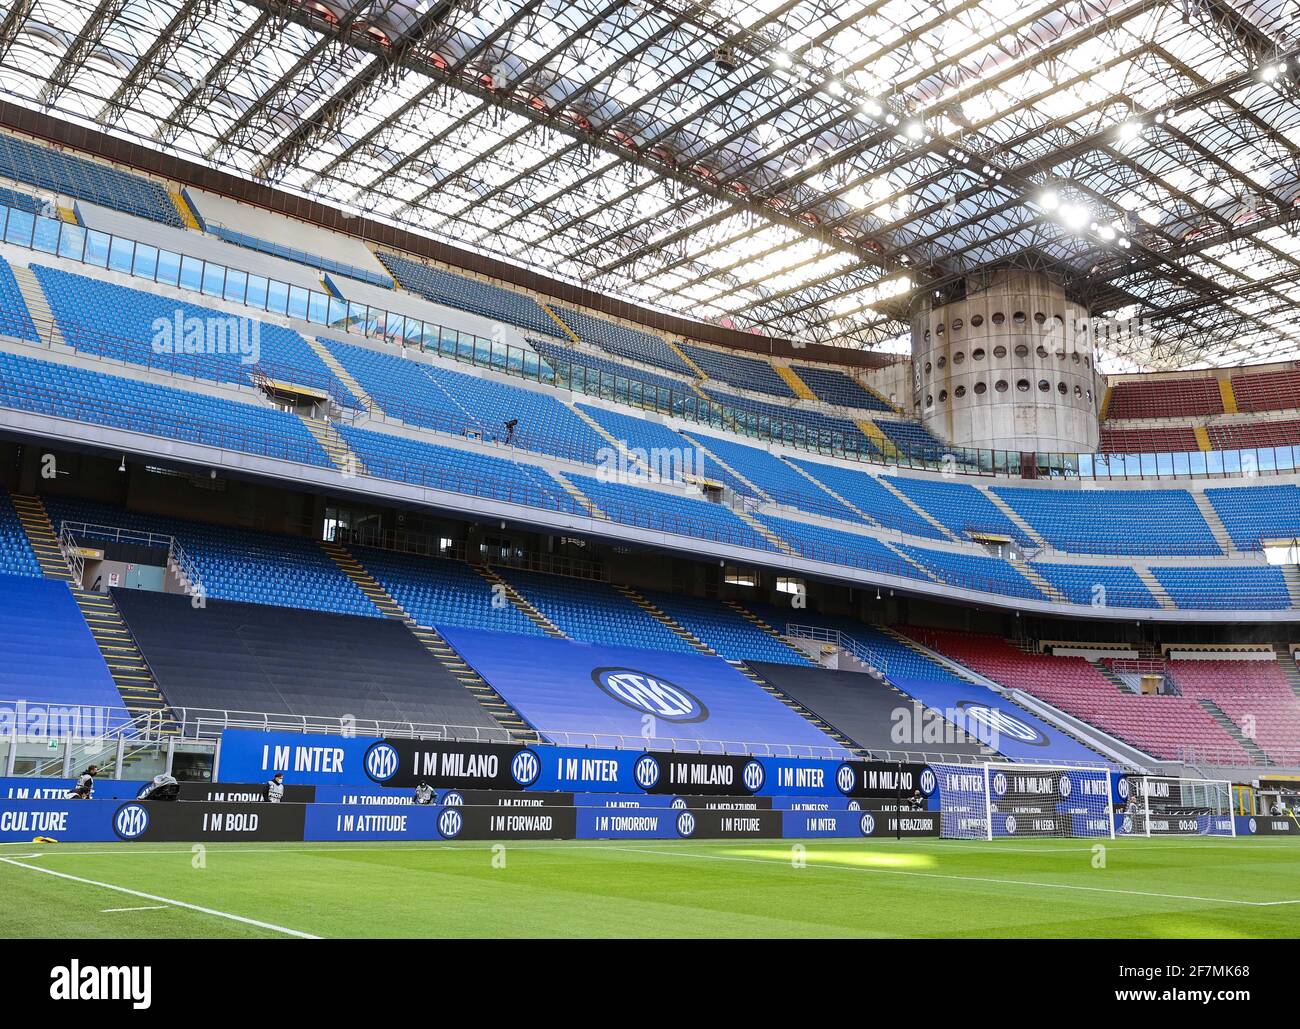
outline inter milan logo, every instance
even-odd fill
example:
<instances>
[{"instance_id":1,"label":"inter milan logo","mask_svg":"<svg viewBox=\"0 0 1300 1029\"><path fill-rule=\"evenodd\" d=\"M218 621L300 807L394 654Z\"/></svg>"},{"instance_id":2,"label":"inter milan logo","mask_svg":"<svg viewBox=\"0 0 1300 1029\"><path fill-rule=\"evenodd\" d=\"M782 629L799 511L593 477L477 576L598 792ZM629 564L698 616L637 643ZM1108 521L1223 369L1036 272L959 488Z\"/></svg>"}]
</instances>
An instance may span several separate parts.
<instances>
[{"instance_id":1,"label":"inter milan logo","mask_svg":"<svg viewBox=\"0 0 1300 1029\"><path fill-rule=\"evenodd\" d=\"M364 764L367 775L374 781L382 783L392 778L398 769L399 760L397 751L393 746L385 742L381 741L372 745L366 752Z\"/></svg>"},{"instance_id":2,"label":"inter milan logo","mask_svg":"<svg viewBox=\"0 0 1300 1029\"><path fill-rule=\"evenodd\" d=\"M1122 827L1122 832L1126 834L1130 834L1133 832L1134 824L1132 817L1126 815L1123 820Z\"/></svg>"},{"instance_id":3,"label":"inter milan logo","mask_svg":"<svg viewBox=\"0 0 1300 1029\"><path fill-rule=\"evenodd\" d=\"M930 796L934 791L937 785L935 773L928 767L921 771L919 779L919 788L923 795Z\"/></svg>"},{"instance_id":4,"label":"inter milan logo","mask_svg":"<svg viewBox=\"0 0 1300 1029\"><path fill-rule=\"evenodd\" d=\"M442 800L442 806L447 807L461 807L464 803L463 795L456 791L448 791L444 796Z\"/></svg>"},{"instance_id":5,"label":"inter milan logo","mask_svg":"<svg viewBox=\"0 0 1300 1029\"><path fill-rule=\"evenodd\" d=\"M861 810L861 806L859 802L855 800L850 800L847 805L847 809L850 811L856 812Z\"/></svg>"},{"instance_id":6,"label":"inter milan logo","mask_svg":"<svg viewBox=\"0 0 1300 1029\"><path fill-rule=\"evenodd\" d=\"M678 815L676 825L679 836L686 838L691 837L696 830L696 819L693 813L689 811L684 811Z\"/></svg>"},{"instance_id":7,"label":"inter milan logo","mask_svg":"<svg viewBox=\"0 0 1300 1029\"><path fill-rule=\"evenodd\" d=\"M999 709L967 701L960 701L957 706L964 714L967 720L977 726L984 726L993 737L1000 737L1036 746L1047 746L1049 742L1044 735L1023 721ZM981 736L977 731L971 734Z\"/></svg>"},{"instance_id":8,"label":"inter milan logo","mask_svg":"<svg viewBox=\"0 0 1300 1029\"><path fill-rule=\"evenodd\" d=\"M671 809L681 811L687 810L688 806L686 801L680 797L675 797L670 804Z\"/></svg>"},{"instance_id":9,"label":"inter milan logo","mask_svg":"<svg viewBox=\"0 0 1300 1029\"><path fill-rule=\"evenodd\" d=\"M1015 835L1017 828L1017 823L1014 816L1009 815L1006 820L1005 825L1005 830L1008 835Z\"/></svg>"},{"instance_id":10,"label":"inter milan logo","mask_svg":"<svg viewBox=\"0 0 1300 1029\"><path fill-rule=\"evenodd\" d=\"M998 772L993 775L992 780L992 789L994 794L1000 797L1004 795L1008 787L1008 780L1006 774L1002 772Z\"/></svg>"},{"instance_id":11,"label":"inter milan logo","mask_svg":"<svg viewBox=\"0 0 1300 1029\"><path fill-rule=\"evenodd\" d=\"M1256 819L1252 817L1249 821L1248 825L1250 834L1255 834L1257 831L1257 824Z\"/></svg>"},{"instance_id":12,"label":"inter milan logo","mask_svg":"<svg viewBox=\"0 0 1300 1029\"><path fill-rule=\"evenodd\" d=\"M872 836L875 830L876 824L873 814L869 812L866 812L861 815L859 823L860 831L863 836Z\"/></svg>"},{"instance_id":13,"label":"inter milan logo","mask_svg":"<svg viewBox=\"0 0 1300 1029\"><path fill-rule=\"evenodd\" d=\"M1063 774L1059 781L1059 793L1062 798L1068 798L1071 794L1072 788L1071 781L1068 774Z\"/></svg>"},{"instance_id":14,"label":"inter milan logo","mask_svg":"<svg viewBox=\"0 0 1300 1029\"><path fill-rule=\"evenodd\" d=\"M527 787L531 785L538 779L541 769L540 760L535 752L525 749L516 754L511 763L511 770L512 776L517 784L522 787Z\"/></svg>"},{"instance_id":15,"label":"inter milan logo","mask_svg":"<svg viewBox=\"0 0 1300 1029\"><path fill-rule=\"evenodd\" d=\"M597 668L591 674L593 681L604 693L621 704L670 722L682 723L699 722L708 718L708 710L700 700L684 689L669 681L646 672L627 668Z\"/></svg>"},{"instance_id":16,"label":"inter milan logo","mask_svg":"<svg viewBox=\"0 0 1300 1029\"><path fill-rule=\"evenodd\" d=\"M756 793L762 788L765 778L765 774L762 764L755 760L751 760L744 767L742 771L742 780L746 788L752 793Z\"/></svg>"},{"instance_id":17,"label":"inter milan logo","mask_svg":"<svg viewBox=\"0 0 1300 1029\"><path fill-rule=\"evenodd\" d=\"M1121 777L1118 782L1117 789L1119 797L1126 801L1130 794L1130 780L1126 777Z\"/></svg>"},{"instance_id":18,"label":"inter milan logo","mask_svg":"<svg viewBox=\"0 0 1300 1029\"><path fill-rule=\"evenodd\" d=\"M650 790L658 783L660 775L660 768L657 759L648 754L644 754L635 761L633 772L636 783L644 790Z\"/></svg>"},{"instance_id":19,"label":"inter milan logo","mask_svg":"<svg viewBox=\"0 0 1300 1029\"><path fill-rule=\"evenodd\" d=\"M836 784L841 793L848 794L852 792L856 784L856 774L852 766L847 764L841 764L836 774Z\"/></svg>"},{"instance_id":20,"label":"inter milan logo","mask_svg":"<svg viewBox=\"0 0 1300 1029\"><path fill-rule=\"evenodd\" d=\"M439 833L444 839L455 839L463 829L464 820L461 811L456 808L445 808L439 816L437 825Z\"/></svg>"},{"instance_id":21,"label":"inter milan logo","mask_svg":"<svg viewBox=\"0 0 1300 1029\"><path fill-rule=\"evenodd\" d=\"M149 821L149 815L147 809L139 804L127 804L118 810L113 823L116 834L123 839L135 839L142 835L148 827Z\"/></svg>"}]
</instances>

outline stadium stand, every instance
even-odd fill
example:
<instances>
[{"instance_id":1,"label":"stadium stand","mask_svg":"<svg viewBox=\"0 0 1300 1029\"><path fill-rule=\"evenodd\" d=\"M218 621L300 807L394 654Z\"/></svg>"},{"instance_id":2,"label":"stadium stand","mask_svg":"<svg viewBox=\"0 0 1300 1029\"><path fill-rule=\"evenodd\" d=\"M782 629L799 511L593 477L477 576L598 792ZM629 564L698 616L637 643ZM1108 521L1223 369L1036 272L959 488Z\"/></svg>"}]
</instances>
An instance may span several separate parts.
<instances>
[{"instance_id":1,"label":"stadium stand","mask_svg":"<svg viewBox=\"0 0 1300 1029\"><path fill-rule=\"evenodd\" d=\"M0 352L0 406L230 450L323 467L333 467L328 457L300 419L290 413L149 382L115 376L67 365Z\"/></svg>"},{"instance_id":2,"label":"stadium stand","mask_svg":"<svg viewBox=\"0 0 1300 1029\"><path fill-rule=\"evenodd\" d=\"M912 630L913 638L1006 687L1024 690L1160 759L1178 760L1195 751L1249 763L1248 756L1236 739L1194 702L1178 696L1138 696L1123 693L1085 658L1026 653L995 637L961 633Z\"/></svg>"},{"instance_id":3,"label":"stadium stand","mask_svg":"<svg viewBox=\"0 0 1300 1029\"><path fill-rule=\"evenodd\" d=\"M1148 428L1111 428L1102 423L1098 452L1124 454L1147 453L1172 453L1191 452L1200 449L1195 429L1191 426Z\"/></svg>"},{"instance_id":4,"label":"stadium stand","mask_svg":"<svg viewBox=\"0 0 1300 1029\"><path fill-rule=\"evenodd\" d=\"M356 719L457 726L497 731L496 724L459 681L430 655L399 621L213 600L197 611L184 596L118 589L114 597L172 708L275 713L334 720L349 715Z\"/></svg>"},{"instance_id":5,"label":"stadium stand","mask_svg":"<svg viewBox=\"0 0 1300 1029\"><path fill-rule=\"evenodd\" d=\"M640 590L641 594L651 603L726 660L751 662L758 661L789 665L808 666L808 660L782 640L768 632L734 608L715 600L654 591Z\"/></svg>"},{"instance_id":6,"label":"stadium stand","mask_svg":"<svg viewBox=\"0 0 1300 1029\"><path fill-rule=\"evenodd\" d=\"M371 270L336 261L326 256L308 253L280 243L243 233L225 226L209 223L206 231L228 243L296 263L303 264L318 270L348 277L390 290L393 285L392 279Z\"/></svg>"},{"instance_id":7,"label":"stadium stand","mask_svg":"<svg viewBox=\"0 0 1300 1029\"><path fill-rule=\"evenodd\" d=\"M1300 406L1300 371L1291 368L1265 372L1244 371L1231 377L1231 383L1238 411L1253 412L1294 409Z\"/></svg>"},{"instance_id":8,"label":"stadium stand","mask_svg":"<svg viewBox=\"0 0 1300 1029\"><path fill-rule=\"evenodd\" d=\"M662 338L632 327L617 323L567 307L555 305L551 308L580 339L619 357L694 378L695 372Z\"/></svg>"},{"instance_id":9,"label":"stadium stand","mask_svg":"<svg viewBox=\"0 0 1300 1029\"><path fill-rule=\"evenodd\" d=\"M1157 608L1161 606L1142 579L1131 567L1116 565L1095 565L1065 564L1034 561L1031 566L1047 583L1056 589L1072 603L1092 605L1143 608Z\"/></svg>"},{"instance_id":10,"label":"stadium stand","mask_svg":"<svg viewBox=\"0 0 1300 1029\"><path fill-rule=\"evenodd\" d=\"M28 576L40 576L42 571L7 492L0 490L0 575L9 576L21 575Z\"/></svg>"},{"instance_id":11,"label":"stadium stand","mask_svg":"<svg viewBox=\"0 0 1300 1029\"><path fill-rule=\"evenodd\" d=\"M1289 419L1239 423L1214 423L1209 425L1206 431L1214 449L1221 450L1248 449L1276 447L1292 447L1300 445L1300 419Z\"/></svg>"},{"instance_id":12,"label":"stadium stand","mask_svg":"<svg viewBox=\"0 0 1300 1029\"><path fill-rule=\"evenodd\" d=\"M910 458L923 461L937 461L954 449L945 444L918 422L891 419L875 418L874 423L884 434L898 451Z\"/></svg>"},{"instance_id":13,"label":"stadium stand","mask_svg":"<svg viewBox=\"0 0 1300 1029\"><path fill-rule=\"evenodd\" d=\"M31 215L43 215L47 209L47 203L33 196L6 188L0 187L0 207L5 207Z\"/></svg>"},{"instance_id":14,"label":"stadium stand","mask_svg":"<svg viewBox=\"0 0 1300 1029\"><path fill-rule=\"evenodd\" d=\"M184 228L182 220L161 185L110 166L29 142L7 134L0 134L0 176L34 185L58 194L97 204L177 228Z\"/></svg>"},{"instance_id":15,"label":"stadium stand","mask_svg":"<svg viewBox=\"0 0 1300 1029\"><path fill-rule=\"evenodd\" d=\"M840 370L828 367L807 365L792 366L799 377L820 400L835 406L882 412L892 412L893 408L885 401L862 386L859 382Z\"/></svg>"},{"instance_id":16,"label":"stadium stand","mask_svg":"<svg viewBox=\"0 0 1300 1029\"><path fill-rule=\"evenodd\" d=\"M1035 546L1028 535L1005 514L980 489L968 484L946 480L912 478L899 475L890 478L891 485L962 539L969 539L974 534L1004 536L1026 548Z\"/></svg>"},{"instance_id":17,"label":"stadium stand","mask_svg":"<svg viewBox=\"0 0 1300 1029\"><path fill-rule=\"evenodd\" d=\"M0 334L6 335L33 342L38 342L36 329L9 264L0 257Z\"/></svg>"},{"instance_id":18,"label":"stadium stand","mask_svg":"<svg viewBox=\"0 0 1300 1029\"><path fill-rule=\"evenodd\" d=\"M111 720L124 722L129 718L121 697L84 618L66 584L27 575L0 575L0 701L25 700L33 704L77 705L107 709Z\"/></svg>"},{"instance_id":19,"label":"stadium stand","mask_svg":"<svg viewBox=\"0 0 1300 1029\"><path fill-rule=\"evenodd\" d=\"M596 355L535 338L529 338L527 342L553 372L555 384L563 388L625 402L634 406L675 413L689 409L693 411L700 398L686 382Z\"/></svg>"},{"instance_id":20,"label":"stadium stand","mask_svg":"<svg viewBox=\"0 0 1300 1029\"><path fill-rule=\"evenodd\" d=\"M936 539L945 539L943 533L894 494L874 476L862 471L800 459L792 459L792 463L801 468L816 480L826 486L882 526L917 536Z\"/></svg>"},{"instance_id":21,"label":"stadium stand","mask_svg":"<svg viewBox=\"0 0 1300 1029\"><path fill-rule=\"evenodd\" d=\"M888 547L871 536L759 513L758 520L791 545L798 554L810 559L924 580L924 574Z\"/></svg>"},{"instance_id":22,"label":"stadium stand","mask_svg":"<svg viewBox=\"0 0 1300 1029\"><path fill-rule=\"evenodd\" d=\"M47 298L64 342L80 351L115 360L214 381L244 384L256 382L255 372L271 379L319 390L345 406L357 407L357 401L298 333L279 325L233 316L217 310L35 264L31 268Z\"/></svg>"},{"instance_id":23,"label":"stadium stand","mask_svg":"<svg viewBox=\"0 0 1300 1029\"><path fill-rule=\"evenodd\" d=\"M1300 698L1293 692L1278 660L1205 660L1181 659L1170 662L1167 667L1169 677L1182 696L1210 705L1222 712L1277 765L1300 765Z\"/></svg>"},{"instance_id":24,"label":"stadium stand","mask_svg":"<svg viewBox=\"0 0 1300 1029\"><path fill-rule=\"evenodd\" d=\"M718 380L734 387L784 398L794 398L795 394L788 383L777 373L769 362L693 344L683 343L681 348L701 370L712 380Z\"/></svg>"},{"instance_id":25,"label":"stadium stand","mask_svg":"<svg viewBox=\"0 0 1300 1029\"><path fill-rule=\"evenodd\" d=\"M1151 571L1179 608L1208 610L1251 609L1262 610L1291 608L1292 602L1281 568L1258 565L1235 565L1231 567L1152 566Z\"/></svg>"},{"instance_id":26,"label":"stadium stand","mask_svg":"<svg viewBox=\"0 0 1300 1029\"><path fill-rule=\"evenodd\" d=\"M315 542L304 538L191 521L150 514L79 499L49 496L44 504L57 531L64 522L82 523L174 537L193 561L204 592L208 598L235 600L255 604L377 617L381 615Z\"/></svg>"},{"instance_id":27,"label":"stadium stand","mask_svg":"<svg viewBox=\"0 0 1300 1029\"><path fill-rule=\"evenodd\" d=\"M796 408L739 396L705 385L701 389L712 401L724 406L725 411L716 413L722 426L744 435L756 436L763 439L773 439L813 449L851 452L857 454L874 454L878 452L868 437L852 421L805 408Z\"/></svg>"},{"instance_id":28,"label":"stadium stand","mask_svg":"<svg viewBox=\"0 0 1300 1029\"><path fill-rule=\"evenodd\" d=\"M1190 494L1183 490L1163 489L1122 490L1096 489L1073 491L996 486L990 488L1042 536L1060 550L1077 553L1124 555L1221 555L1221 549Z\"/></svg>"},{"instance_id":29,"label":"stadium stand","mask_svg":"<svg viewBox=\"0 0 1300 1029\"><path fill-rule=\"evenodd\" d=\"M1003 559L948 551L937 551L915 546L900 546L901 550L941 580L955 587L981 590L1034 600L1046 600L1041 591L1009 562Z\"/></svg>"},{"instance_id":30,"label":"stadium stand","mask_svg":"<svg viewBox=\"0 0 1300 1029\"><path fill-rule=\"evenodd\" d=\"M696 433L692 437L768 496L778 503L832 518L861 523L863 519L817 486L815 482L800 474L782 459L765 450L721 437ZM746 494L753 491L742 489Z\"/></svg>"},{"instance_id":31,"label":"stadium stand","mask_svg":"<svg viewBox=\"0 0 1300 1029\"><path fill-rule=\"evenodd\" d=\"M1218 381L1211 377L1154 380L1143 378L1123 379L1113 384L1106 412L1106 419L1183 418L1224 413L1223 402Z\"/></svg>"},{"instance_id":32,"label":"stadium stand","mask_svg":"<svg viewBox=\"0 0 1300 1029\"><path fill-rule=\"evenodd\" d=\"M1210 488L1205 490L1206 497L1215 509L1237 548L1245 550L1259 549L1265 539L1300 539L1300 486L1289 485L1260 485L1249 487Z\"/></svg>"},{"instance_id":33,"label":"stadium stand","mask_svg":"<svg viewBox=\"0 0 1300 1029\"><path fill-rule=\"evenodd\" d=\"M377 256L401 287L432 302L477 314L518 327L531 332L562 339L567 339L552 318L531 297L496 285L433 267L388 251L376 251Z\"/></svg>"}]
</instances>

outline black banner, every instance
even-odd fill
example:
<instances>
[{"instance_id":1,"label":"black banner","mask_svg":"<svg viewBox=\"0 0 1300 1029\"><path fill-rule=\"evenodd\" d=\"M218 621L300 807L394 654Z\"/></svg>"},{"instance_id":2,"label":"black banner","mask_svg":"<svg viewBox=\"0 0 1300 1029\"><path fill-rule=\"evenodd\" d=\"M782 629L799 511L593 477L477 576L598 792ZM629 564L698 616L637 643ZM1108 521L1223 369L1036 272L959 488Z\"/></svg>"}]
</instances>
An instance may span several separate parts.
<instances>
[{"instance_id":1,"label":"black banner","mask_svg":"<svg viewBox=\"0 0 1300 1029\"><path fill-rule=\"evenodd\" d=\"M371 745L364 755L364 770L371 780L385 787L408 788L424 783L441 788L493 790L521 790L536 781L541 772L540 760L531 749L506 745L385 739Z\"/></svg>"},{"instance_id":2,"label":"black banner","mask_svg":"<svg viewBox=\"0 0 1300 1029\"><path fill-rule=\"evenodd\" d=\"M910 797L915 790L927 797L934 791L936 783L933 771L926 764L855 761L849 761L841 764L836 774L836 785L842 794L857 798L893 799Z\"/></svg>"},{"instance_id":3,"label":"black banner","mask_svg":"<svg viewBox=\"0 0 1300 1029\"><path fill-rule=\"evenodd\" d=\"M181 782L177 800L191 802L230 803L258 803L267 801L267 783L215 783ZM314 803L316 798L316 787L311 785L285 784L282 801L286 803Z\"/></svg>"},{"instance_id":4,"label":"black banner","mask_svg":"<svg viewBox=\"0 0 1300 1029\"><path fill-rule=\"evenodd\" d=\"M119 806L113 815L113 830L120 839L128 841L189 842L225 842L241 840L284 842L301 842L304 837L306 807L301 804L270 804L172 803L130 801Z\"/></svg>"},{"instance_id":5,"label":"black banner","mask_svg":"<svg viewBox=\"0 0 1300 1029\"><path fill-rule=\"evenodd\" d=\"M677 828L679 836L686 838L696 837L710 839L741 838L781 838L783 833L783 812L767 810L735 811L696 809L679 812L677 819Z\"/></svg>"},{"instance_id":6,"label":"black banner","mask_svg":"<svg viewBox=\"0 0 1300 1029\"><path fill-rule=\"evenodd\" d=\"M744 756L698 755L671 753L644 754L638 761L635 772L638 782L647 793L734 796L741 796L755 791L763 782L762 766L752 758ZM650 761L657 767L657 775L652 776L647 773Z\"/></svg>"},{"instance_id":7,"label":"black banner","mask_svg":"<svg viewBox=\"0 0 1300 1029\"><path fill-rule=\"evenodd\" d=\"M882 837L940 836L940 812L910 812L901 814L877 812L865 812L858 822L864 836Z\"/></svg>"},{"instance_id":8,"label":"black banner","mask_svg":"<svg viewBox=\"0 0 1300 1029\"><path fill-rule=\"evenodd\" d=\"M576 809L572 807L536 807L520 805L499 805L483 807L445 807L439 815L438 824L439 834L445 839L489 840L498 839L574 839L576 835Z\"/></svg>"},{"instance_id":9,"label":"black banner","mask_svg":"<svg viewBox=\"0 0 1300 1029\"><path fill-rule=\"evenodd\" d=\"M482 790L445 790L438 795L437 802L445 806L503 806L524 808L531 807L575 807L575 794L571 792L513 792Z\"/></svg>"}]
</instances>

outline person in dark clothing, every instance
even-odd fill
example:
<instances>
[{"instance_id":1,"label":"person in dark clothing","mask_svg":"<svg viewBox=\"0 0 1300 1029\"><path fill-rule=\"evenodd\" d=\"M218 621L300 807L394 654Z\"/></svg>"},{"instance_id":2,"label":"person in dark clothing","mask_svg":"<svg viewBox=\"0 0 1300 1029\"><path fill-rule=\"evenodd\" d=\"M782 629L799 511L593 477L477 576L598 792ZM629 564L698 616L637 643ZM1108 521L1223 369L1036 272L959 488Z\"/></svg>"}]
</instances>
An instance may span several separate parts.
<instances>
[{"instance_id":1,"label":"person in dark clothing","mask_svg":"<svg viewBox=\"0 0 1300 1029\"><path fill-rule=\"evenodd\" d=\"M507 446L512 443L514 435L518 422L518 418L512 418L504 423L506 434L504 442Z\"/></svg>"},{"instance_id":2,"label":"person in dark clothing","mask_svg":"<svg viewBox=\"0 0 1300 1029\"><path fill-rule=\"evenodd\" d=\"M98 765L91 764L78 779L69 795L69 799L92 799L94 783L94 779L98 772Z\"/></svg>"},{"instance_id":3,"label":"person in dark clothing","mask_svg":"<svg viewBox=\"0 0 1300 1029\"><path fill-rule=\"evenodd\" d=\"M267 782L267 801L270 803L279 803L283 800L284 790L283 773L278 772Z\"/></svg>"},{"instance_id":4,"label":"person in dark clothing","mask_svg":"<svg viewBox=\"0 0 1300 1029\"><path fill-rule=\"evenodd\" d=\"M914 789L911 795L908 799L908 804L911 810L919 811L925 809L925 801L919 789Z\"/></svg>"}]
</instances>

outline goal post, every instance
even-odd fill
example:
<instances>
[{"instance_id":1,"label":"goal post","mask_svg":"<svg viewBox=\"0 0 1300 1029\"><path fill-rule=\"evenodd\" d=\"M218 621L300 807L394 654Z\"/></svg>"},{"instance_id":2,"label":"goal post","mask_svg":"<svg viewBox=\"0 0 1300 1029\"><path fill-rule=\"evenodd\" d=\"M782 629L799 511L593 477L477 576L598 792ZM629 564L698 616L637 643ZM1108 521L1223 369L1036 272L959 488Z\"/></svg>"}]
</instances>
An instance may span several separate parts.
<instances>
[{"instance_id":1,"label":"goal post","mask_svg":"<svg viewBox=\"0 0 1300 1029\"><path fill-rule=\"evenodd\" d=\"M1076 838L1115 838L1114 772L1105 767L989 762L979 765L933 766L938 782L942 835L947 838L992 840L1043 837Z\"/></svg>"},{"instance_id":2,"label":"goal post","mask_svg":"<svg viewBox=\"0 0 1300 1029\"><path fill-rule=\"evenodd\" d=\"M1204 835L1234 837L1238 834L1232 808L1232 784L1227 780L1194 779L1165 776L1125 775L1120 782L1118 792L1123 801L1121 830L1125 835L1152 836L1175 835Z\"/></svg>"}]
</instances>

